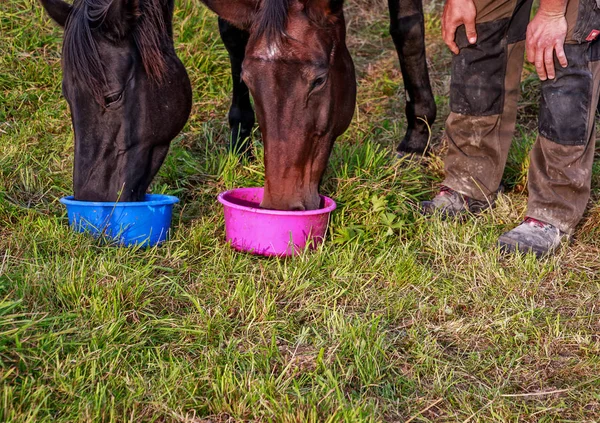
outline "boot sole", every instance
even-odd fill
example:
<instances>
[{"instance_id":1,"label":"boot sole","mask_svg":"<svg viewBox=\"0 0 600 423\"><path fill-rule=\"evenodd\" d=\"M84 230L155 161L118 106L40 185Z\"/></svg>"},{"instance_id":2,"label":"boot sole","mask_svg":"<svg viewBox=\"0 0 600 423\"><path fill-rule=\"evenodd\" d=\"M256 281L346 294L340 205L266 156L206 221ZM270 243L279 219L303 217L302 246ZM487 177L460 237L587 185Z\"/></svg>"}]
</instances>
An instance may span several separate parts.
<instances>
[{"instance_id":1,"label":"boot sole","mask_svg":"<svg viewBox=\"0 0 600 423\"><path fill-rule=\"evenodd\" d=\"M511 240L498 239L498 247L502 253L507 254L521 253L522 254L534 253L537 259L541 259L550 254L550 251L538 247L530 246L524 246L518 243Z\"/></svg>"},{"instance_id":2,"label":"boot sole","mask_svg":"<svg viewBox=\"0 0 600 423\"><path fill-rule=\"evenodd\" d=\"M439 216L442 220L453 219L465 219L471 214L468 210L454 211L449 210L444 208L437 208L429 202L421 202L419 209L420 214L424 216Z\"/></svg>"}]
</instances>

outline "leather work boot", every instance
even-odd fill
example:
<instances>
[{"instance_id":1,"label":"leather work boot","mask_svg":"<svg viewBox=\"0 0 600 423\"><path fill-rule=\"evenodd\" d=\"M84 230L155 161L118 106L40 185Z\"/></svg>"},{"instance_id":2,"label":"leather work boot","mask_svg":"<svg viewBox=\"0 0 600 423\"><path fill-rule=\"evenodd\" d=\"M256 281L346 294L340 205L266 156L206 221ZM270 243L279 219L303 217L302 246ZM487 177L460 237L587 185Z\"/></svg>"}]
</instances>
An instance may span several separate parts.
<instances>
[{"instance_id":1,"label":"leather work boot","mask_svg":"<svg viewBox=\"0 0 600 423\"><path fill-rule=\"evenodd\" d=\"M438 212L444 218L454 217L465 214L469 212L476 214L480 213L494 204L494 199L490 204L486 201L477 200L464 195L446 186L442 185L440 191L432 200L421 202L421 210L424 215L432 215Z\"/></svg>"},{"instance_id":2,"label":"leather work boot","mask_svg":"<svg viewBox=\"0 0 600 423\"><path fill-rule=\"evenodd\" d=\"M559 248L564 241L570 241L570 236L552 225L527 216L524 221L517 227L501 235L498 240L498 244L501 250L505 252L517 252L526 253L533 252L539 258L552 254Z\"/></svg>"}]
</instances>

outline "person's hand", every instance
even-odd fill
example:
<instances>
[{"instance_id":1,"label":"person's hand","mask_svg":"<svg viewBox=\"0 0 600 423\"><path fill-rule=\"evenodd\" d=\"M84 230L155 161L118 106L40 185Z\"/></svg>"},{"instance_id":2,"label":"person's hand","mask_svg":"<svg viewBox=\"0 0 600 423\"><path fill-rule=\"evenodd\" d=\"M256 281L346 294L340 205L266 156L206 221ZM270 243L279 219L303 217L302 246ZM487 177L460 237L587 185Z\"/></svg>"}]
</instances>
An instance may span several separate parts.
<instances>
[{"instance_id":1,"label":"person's hand","mask_svg":"<svg viewBox=\"0 0 600 423\"><path fill-rule=\"evenodd\" d=\"M564 43L567 32L567 22L563 12L552 12L544 10L540 7L538 12L527 28L526 44L527 60L532 63L535 63L536 72L541 80L551 79L555 79L554 51L560 64L563 68L567 66L568 62L564 50Z\"/></svg>"},{"instance_id":2,"label":"person's hand","mask_svg":"<svg viewBox=\"0 0 600 423\"><path fill-rule=\"evenodd\" d=\"M445 43L453 53L458 54L459 49L455 42L456 29L464 23L466 31L466 35L469 43L474 44L477 40L477 35L475 26L476 14L476 8L473 0L447 0L445 4L442 19L442 36Z\"/></svg>"}]
</instances>

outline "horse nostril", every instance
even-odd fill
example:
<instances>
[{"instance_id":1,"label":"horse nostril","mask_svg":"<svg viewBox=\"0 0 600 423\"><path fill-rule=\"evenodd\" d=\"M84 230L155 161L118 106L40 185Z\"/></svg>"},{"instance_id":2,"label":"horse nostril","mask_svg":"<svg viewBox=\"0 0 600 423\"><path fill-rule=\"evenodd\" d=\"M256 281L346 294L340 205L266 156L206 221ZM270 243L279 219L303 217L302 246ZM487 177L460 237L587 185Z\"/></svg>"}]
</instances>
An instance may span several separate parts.
<instances>
[{"instance_id":1,"label":"horse nostril","mask_svg":"<svg viewBox=\"0 0 600 423\"><path fill-rule=\"evenodd\" d=\"M289 209L292 211L304 211L307 209L302 205L297 205L299 206L294 206Z\"/></svg>"}]
</instances>

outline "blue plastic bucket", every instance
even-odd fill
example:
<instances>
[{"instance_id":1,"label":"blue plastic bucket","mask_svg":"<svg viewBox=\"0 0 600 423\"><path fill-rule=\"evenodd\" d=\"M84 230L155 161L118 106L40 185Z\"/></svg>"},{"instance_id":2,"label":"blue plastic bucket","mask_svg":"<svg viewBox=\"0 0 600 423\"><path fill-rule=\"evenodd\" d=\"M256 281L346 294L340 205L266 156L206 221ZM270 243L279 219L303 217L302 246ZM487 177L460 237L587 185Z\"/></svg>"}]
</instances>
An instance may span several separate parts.
<instances>
[{"instance_id":1,"label":"blue plastic bucket","mask_svg":"<svg viewBox=\"0 0 600 423\"><path fill-rule=\"evenodd\" d=\"M124 246L154 246L166 240L171 224L173 205L180 200L173 196L154 194L147 194L142 202L95 202L74 200L73 196L65 197L59 200L66 206L70 227L79 232L87 232L95 236L103 235Z\"/></svg>"}]
</instances>

